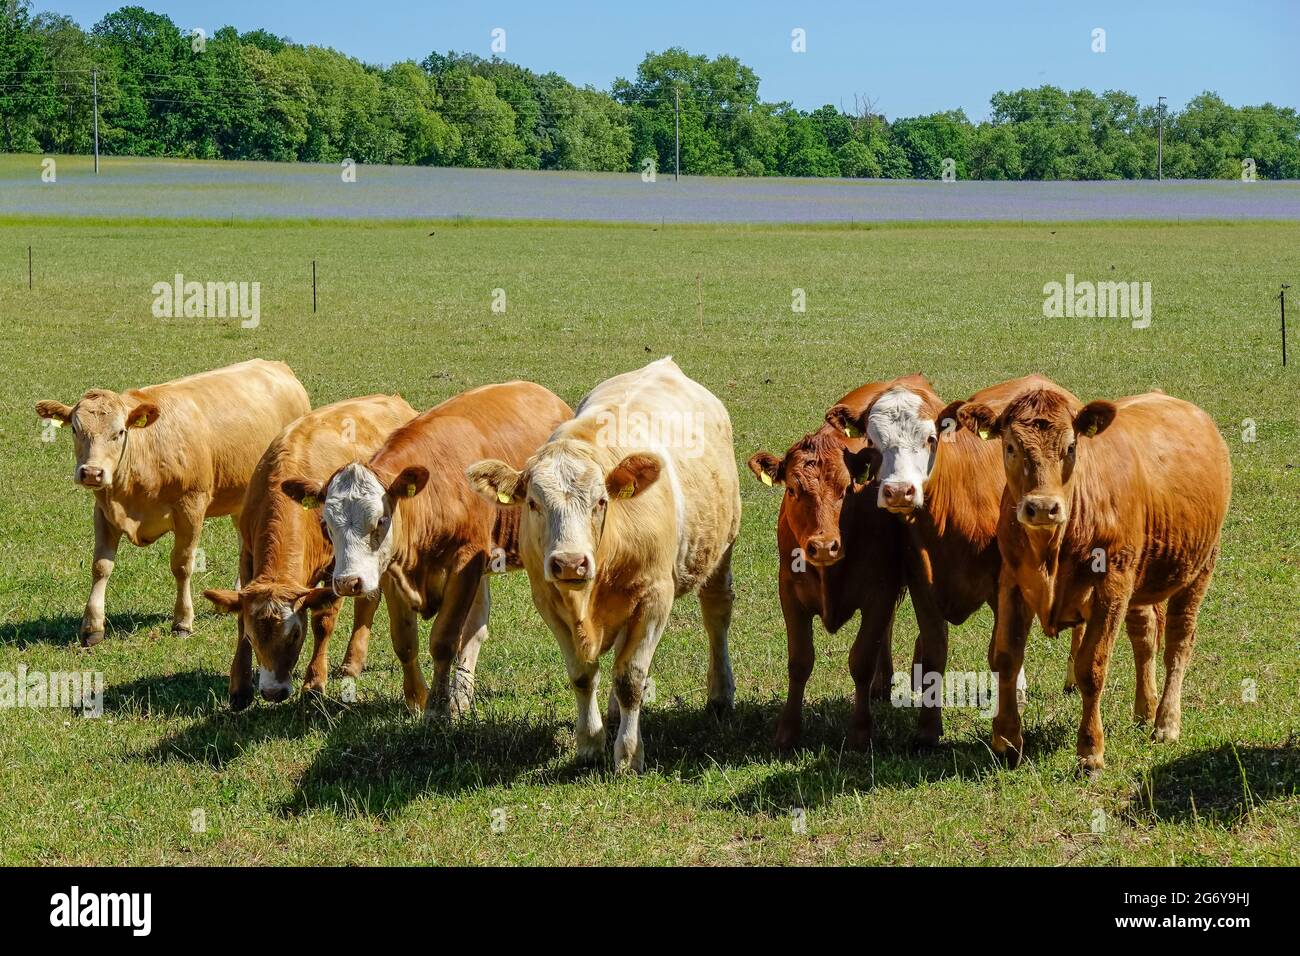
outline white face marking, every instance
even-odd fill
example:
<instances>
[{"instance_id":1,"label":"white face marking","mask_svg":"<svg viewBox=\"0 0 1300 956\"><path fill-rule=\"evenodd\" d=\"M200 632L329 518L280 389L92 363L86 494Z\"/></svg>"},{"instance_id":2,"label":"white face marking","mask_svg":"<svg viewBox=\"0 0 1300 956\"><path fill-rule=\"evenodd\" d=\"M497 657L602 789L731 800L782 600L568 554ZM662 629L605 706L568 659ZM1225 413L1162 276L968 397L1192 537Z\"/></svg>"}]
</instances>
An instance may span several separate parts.
<instances>
[{"instance_id":1,"label":"white face marking","mask_svg":"<svg viewBox=\"0 0 1300 956\"><path fill-rule=\"evenodd\" d=\"M280 690L287 690L292 692L293 686L292 677L282 681L277 680L273 672L259 665L257 685L259 692L265 694Z\"/></svg>"},{"instance_id":2,"label":"white face marking","mask_svg":"<svg viewBox=\"0 0 1300 956\"><path fill-rule=\"evenodd\" d=\"M371 470L363 465L354 463L343 468L329 484L321 513L335 554L334 578L338 579L356 576L361 580L363 594L371 594L378 590L380 579L392 560L394 548L391 516L385 503L385 489Z\"/></svg>"},{"instance_id":3,"label":"white face marking","mask_svg":"<svg viewBox=\"0 0 1300 956\"><path fill-rule=\"evenodd\" d=\"M885 507L885 486L897 488L910 486L913 492L911 506L918 509L924 505L924 484L932 470L937 449L937 435L935 422L921 416L921 396L904 387L894 387L878 398L868 418L867 435L881 454L881 488L877 503Z\"/></svg>"},{"instance_id":4,"label":"white face marking","mask_svg":"<svg viewBox=\"0 0 1300 956\"><path fill-rule=\"evenodd\" d=\"M534 462L530 470L525 518L526 532L539 547L546 581L554 580L552 559L558 556L574 559L586 558L586 579L591 580L595 575L595 552L603 525L604 510L608 505L604 475L595 463L582 456L558 450Z\"/></svg>"}]
</instances>

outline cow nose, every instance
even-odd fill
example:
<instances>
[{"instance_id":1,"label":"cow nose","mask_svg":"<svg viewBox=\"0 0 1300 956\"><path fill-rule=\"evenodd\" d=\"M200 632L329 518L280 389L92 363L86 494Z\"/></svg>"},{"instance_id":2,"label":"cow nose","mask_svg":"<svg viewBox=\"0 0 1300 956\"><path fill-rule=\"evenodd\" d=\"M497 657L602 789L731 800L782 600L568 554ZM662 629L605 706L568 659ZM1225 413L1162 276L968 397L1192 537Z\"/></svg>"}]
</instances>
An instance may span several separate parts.
<instances>
[{"instance_id":1,"label":"cow nose","mask_svg":"<svg viewBox=\"0 0 1300 956\"><path fill-rule=\"evenodd\" d=\"M909 482L901 483L886 483L881 487L886 504L900 505L914 503L916 496L916 490L915 485Z\"/></svg>"},{"instance_id":2,"label":"cow nose","mask_svg":"<svg viewBox=\"0 0 1300 956\"><path fill-rule=\"evenodd\" d=\"M343 596L354 595L359 595L364 592L361 578L357 575L348 575L346 576L335 576L333 579L333 587L336 593Z\"/></svg>"},{"instance_id":3,"label":"cow nose","mask_svg":"<svg viewBox=\"0 0 1300 956\"><path fill-rule=\"evenodd\" d=\"M263 699L270 703L279 703L287 700L291 692L291 687L286 684L282 685L279 684L275 685L262 687L260 692Z\"/></svg>"},{"instance_id":4,"label":"cow nose","mask_svg":"<svg viewBox=\"0 0 1300 956\"><path fill-rule=\"evenodd\" d=\"M550 561L551 578L562 581L571 581L586 580L589 574L589 563L586 554L568 553L557 553L552 554Z\"/></svg>"},{"instance_id":5,"label":"cow nose","mask_svg":"<svg viewBox=\"0 0 1300 956\"><path fill-rule=\"evenodd\" d=\"M1022 513L1024 523L1042 525L1057 524L1064 520L1064 509L1062 499L1052 496L1033 496L1024 498Z\"/></svg>"},{"instance_id":6,"label":"cow nose","mask_svg":"<svg viewBox=\"0 0 1300 956\"><path fill-rule=\"evenodd\" d=\"M806 547L806 553L810 559L819 560L833 560L839 557L841 548L841 542L837 537L829 538L809 538Z\"/></svg>"},{"instance_id":7,"label":"cow nose","mask_svg":"<svg viewBox=\"0 0 1300 956\"><path fill-rule=\"evenodd\" d=\"M103 469L99 467L82 465L77 468L76 478L79 483L89 485L97 485L102 484L103 478Z\"/></svg>"}]
</instances>

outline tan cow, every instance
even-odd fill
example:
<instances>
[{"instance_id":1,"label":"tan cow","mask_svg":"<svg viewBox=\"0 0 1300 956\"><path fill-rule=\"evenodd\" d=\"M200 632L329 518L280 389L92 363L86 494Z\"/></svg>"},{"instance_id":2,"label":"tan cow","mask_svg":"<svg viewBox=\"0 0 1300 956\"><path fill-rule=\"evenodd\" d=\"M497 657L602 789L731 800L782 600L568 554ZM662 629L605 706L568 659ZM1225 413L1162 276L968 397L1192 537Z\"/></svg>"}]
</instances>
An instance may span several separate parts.
<instances>
[{"instance_id":1,"label":"tan cow","mask_svg":"<svg viewBox=\"0 0 1300 956\"><path fill-rule=\"evenodd\" d=\"M1082 624L1086 627L1075 657L1075 675L1083 706L1077 742L1078 769L1091 774L1105 766L1100 701L1114 639L1130 608L1150 608L1167 601L1164 659L1167 674L1158 707L1140 674L1136 708L1139 718L1155 721L1156 740L1173 740L1181 733L1181 687L1195 641L1197 616L1212 576L1231 493L1231 469L1227 447L1210 416L1196 406L1158 392L1079 406L1063 389L1050 383L1021 395L999 412L976 401L955 411L962 426L1000 440L1006 479L997 534L1002 557L992 667L999 675L998 713L993 722L992 749L1017 763L1024 749L1020 718L1009 683L1022 666L1026 637L1035 615L1048 635Z\"/></svg>"},{"instance_id":2,"label":"tan cow","mask_svg":"<svg viewBox=\"0 0 1300 956\"><path fill-rule=\"evenodd\" d=\"M487 633L490 602L489 572L518 568L517 513L482 501L464 482L465 467L490 454L521 464L572 411L562 400L538 384L518 381L479 387L453 397L398 428L366 463L347 464L323 481L296 475L281 486L295 500L318 507L336 557L331 584L321 592L362 597L384 591L394 648L403 669L403 694L409 706L432 716L462 713L472 704L477 656ZM424 681L418 661L418 617L435 618L429 639L434 668L431 689Z\"/></svg>"},{"instance_id":3,"label":"tan cow","mask_svg":"<svg viewBox=\"0 0 1300 956\"><path fill-rule=\"evenodd\" d=\"M556 636L567 665L578 706L576 733L580 760L604 754L604 730L596 699L600 654L615 649L609 719L616 703L621 713L614 751L616 769L639 771L645 763L638 718L652 657L676 597L698 590L710 649L708 693L711 706L729 708L735 695L727 644L733 600L730 553L738 533L741 507L730 419L722 402L666 358L601 383L581 403L573 421L562 424L521 470L502 461L481 461L466 471L470 482L485 498L521 508L520 547L537 608Z\"/></svg>"},{"instance_id":4,"label":"tan cow","mask_svg":"<svg viewBox=\"0 0 1300 956\"><path fill-rule=\"evenodd\" d=\"M315 645L304 681L303 691L323 691L328 678L328 645L343 599L329 590L313 590L330 571L333 554L317 514L287 496L280 486L287 478L302 476L324 481L346 463L369 458L395 429L415 418L416 411L399 395L375 395L338 402L315 410L292 423L268 446L250 482L239 523L241 538L240 579L243 584L239 591L207 590L203 593L221 612L240 614L240 633L230 671L229 697L232 709L242 709L252 701L251 664L254 655L259 663L258 689L264 699L274 702L286 699L293 690L292 676L307 632L308 612ZM369 632L378 601L364 596L355 599L353 629L342 669L343 676L358 677L366 660Z\"/></svg>"},{"instance_id":5,"label":"tan cow","mask_svg":"<svg viewBox=\"0 0 1300 956\"><path fill-rule=\"evenodd\" d=\"M88 390L73 407L50 399L36 404L37 416L72 426L76 458L73 481L94 493L95 544L91 592L80 630L81 642L88 647L102 641L105 624L104 596L122 534L137 546L146 546L169 532L176 534L170 561L177 588L172 632L183 636L193 632L193 608L189 583L204 518L239 514L249 480L264 450L285 425L311 410L308 396L290 368L283 363L253 360L118 394L105 389Z\"/></svg>"}]
</instances>

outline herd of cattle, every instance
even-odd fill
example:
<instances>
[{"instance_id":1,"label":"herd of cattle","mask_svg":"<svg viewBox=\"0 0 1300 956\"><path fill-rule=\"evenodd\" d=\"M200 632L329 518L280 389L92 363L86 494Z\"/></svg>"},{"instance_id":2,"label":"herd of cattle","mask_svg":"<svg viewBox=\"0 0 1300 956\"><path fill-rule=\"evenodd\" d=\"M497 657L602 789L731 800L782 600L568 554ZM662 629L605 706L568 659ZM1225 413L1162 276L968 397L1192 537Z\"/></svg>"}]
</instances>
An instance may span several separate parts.
<instances>
[{"instance_id":1,"label":"herd of cattle","mask_svg":"<svg viewBox=\"0 0 1300 956\"><path fill-rule=\"evenodd\" d=\"M372 395L312 409L304 388L284 363L251 361L124 393L90 389L73 406L42 400L36 414L72 428L76 455L74 481L95 496L92 585L79 636L87 647L104 638L106 588L122 534L141 547L173 532L174 633L188 635L194 626L190 579L204 519L232 514L241 535L238 589L203 592L218 609L237 616L238 635L228 683L231 708L246 708L257 690L270 702L285 700L309 626L315 643L302 689L321 691L328 675L327 644L344 598L354 600L354 625L341 672L355 677L364 666L371 621L383 594L408 706L432 715L461 714L473 704L475 664L488 630L491 573L524 568L536 608L559 641L577 703L576 739L580 759L603 756L606 735L597 697L600 656L614 650L613 679L605 720L617 725L613 761L619 770L640 770L645 762L639 715L651 661L676 597L697 593L709 642L708 703L727 710L735 694L727 641L734 597L731 562L742 506L730 420L724 404L666 358L600 383L574 410L541 385L519 381L474 388L419 414L399 396ZM860 616L849 664L856 690L847 743L857 749L871 744L873 700L890 694L892 620L906 590L916 614L915 674L945 673L949 627L988 604L995 618L987 659L999 685L992 748L1016 764L1024 749L1017 695L1028 631L1036 618L1047 635L1073 629L1066 685L1083 699L1076 754L1083 772L1104 766L1100 699L1119 623L1125 623L1136 661L1135 716L1166 741L1179 735L1181 690L1232 489L1228 451L1212 419L1197 407L1159 392L1087 404L1045 378L1031 376L1002 383L945 406L924 376L914 375L850 391L782 456L758 451L747 466L764 485L784 488L777 529L780 602L787 632L789 692L775 735L782 748L799 741L804 688L813 668L813 617L831 632ZM932 745L942 735L942 705L928 701L919 711L917 742ZM431 619L432 682L426 684L417 649L419 618ZM1162 641L1166 674L1157 698L1155 658Z\"/></svg>"}]
</instances>

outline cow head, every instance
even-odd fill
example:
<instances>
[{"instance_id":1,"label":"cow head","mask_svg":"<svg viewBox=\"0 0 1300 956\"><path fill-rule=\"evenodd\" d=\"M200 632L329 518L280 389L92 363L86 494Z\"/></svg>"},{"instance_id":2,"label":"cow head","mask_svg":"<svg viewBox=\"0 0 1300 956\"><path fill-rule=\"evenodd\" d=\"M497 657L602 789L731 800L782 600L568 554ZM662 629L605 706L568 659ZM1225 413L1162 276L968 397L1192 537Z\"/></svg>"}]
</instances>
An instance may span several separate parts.
<instances>
[{"instance_id":1,"label":"cow head","mask_svg":"<svg viewBox=\"0 0 1300 956\"><path fill-rule=\"evenodd\" d=\"M1108 401L1094 401L1074 414L1069 398L1061 392L1048 389L1035 389L1016 398L998 415L989 406L978 403L961 404L956 413L960 424L984 438L1000 437L1008 492L1016 503L1016 518L1026 529L1051 530L1064 526L1069 519L1078 441L1094 437L1110 425L1116 414L1116 407Z\"/></svg>"},{"instance_id":2,"label":"cow head","mask_svg":"<svg viewBox=\"0 0 1300 956\"><path fill-rule=\"evenodd\" d=\"M309 612L323 607L339 599L330 588L310 588L288 585L263 584L255 582L238 591L209 589L203 594L221 613L240 614L244 637L249 640L259 666L258 688L263 698L272 703L286 700L293 691L293 671L297 663L307 631Z\"/></svg>"},{"instance_id":3,"label":"cow head","mask_svg":"<svg viewBox=\"0 0 1300 956\"><path fill-rule=\"evenodd\" d=\"M160 413L156 405L131 399L108 390L91 389L72 407L57 401L44 400L37 403L36 412L39 417L70 425L73 435L76 462L73 479L76 483L89 489L109 488L113 483L125 453L129 429L149 428L158 418Z\"/></svg>"},{"instance_id":4,"label":"cow head","mask_svg":"<svg viewBox=\"0 0 1300 956\"><path fill-rule=\"evenodd\" d=\"M862 415L848 419L846 428L864 435L869 447L876 449L880 457L878 503L880 507L896 514L907 514L925 507L925 485L934 468L939 448L939 423L950 419L956 427L948 407L935 419L925 413L923 396L905 386L897 386L881 394Z\"/></svg>"},{"instance_id":5,"label":"cow head","mask_svg":"<svg viewBox=\"0 0 1300 956\"><path fill-rule=\"evenodd\" d=\"M521 548L539 556L544 579L561 587L575 589L587 587L597 576L596 556L605 527L608 509L640 495L658 480L663 463L658 456L646 453L630 453L607 472L583 443L562 440L550 443L528 462L523 472L495 459L478 462L465 471L472 487L483 497L502 506L523 507L520 523Z\"/></svg>"},{"instance_id":6,"label":"cow head","mask_svg":"<svg viewBox=\"0 0 1300 956\"><path fill-rule=\"evenodd\" d=\"M841 515L848 496L868 484L875 459L870 449L851 449L838 437L843 428L837 421L832 426L805 436L793 445L782 459L762 450L751 456L747 465L756 478L770 486L783 485L785 492L783 513L806 560L815 566L830 566L842 559L846 549L841 530Z\"/></svg>"},{"instance_id":7,"label":"cow head","mask_svg":"<svg viewBox=\"0 0 1300 956\"><path fill-rule=\"evenodd\" d=\"M386 482L365 464L353 463L342 468L325 484L308 479L292 478L281 483L283 492L306 507L320 509L322 523L333 547L334 556L333 590L340 596L370 595L378 590L382 576L394 559L399 515L398 503L419 495L429 480L429 469L418 465L408 466L395 478Z\"/></svg>"}]
</instances>

